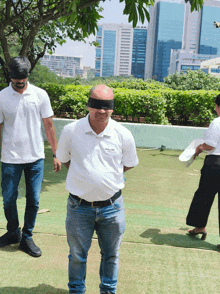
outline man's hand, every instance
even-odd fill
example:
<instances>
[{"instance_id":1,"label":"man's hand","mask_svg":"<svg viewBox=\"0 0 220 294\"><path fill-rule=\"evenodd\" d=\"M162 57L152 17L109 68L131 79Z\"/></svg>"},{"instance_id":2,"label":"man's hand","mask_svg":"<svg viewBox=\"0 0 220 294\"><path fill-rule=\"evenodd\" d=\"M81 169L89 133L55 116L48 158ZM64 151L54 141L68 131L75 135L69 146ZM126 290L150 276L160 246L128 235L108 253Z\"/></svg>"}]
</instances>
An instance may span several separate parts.
<instances>
[{"instance_id":1,"label":"man's hand","mask_svg":"<svg viewBox=\"0 0 220 294\"><path fill-rule=\"evenodd\" d=\"M53 159L54 169L55 173L58 173L61 169L61 163L55 156Z\"/></svg>"}]
</instances>

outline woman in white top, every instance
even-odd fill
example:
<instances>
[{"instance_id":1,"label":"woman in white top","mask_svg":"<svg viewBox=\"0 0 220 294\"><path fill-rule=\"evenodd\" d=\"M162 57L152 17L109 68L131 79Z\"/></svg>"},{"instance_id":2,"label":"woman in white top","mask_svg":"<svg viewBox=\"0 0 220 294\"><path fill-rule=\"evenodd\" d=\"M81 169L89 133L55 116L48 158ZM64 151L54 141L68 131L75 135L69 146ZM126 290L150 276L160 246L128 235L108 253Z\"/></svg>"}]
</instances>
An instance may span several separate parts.
<instances>
[{"instance_id":1,"label":"woman in white top","mask_svg":"<svg viewBox=\"0 0 220 294\"><path fill-rule=\"evenodd\" d=\"M204 164L201 170L201 174L199 186L197 190L194 195L186 220L186 224L195 227L194 229L188 231L189 235L194 236L200 234L202 235L201 239L205 240L207 235L206 230L206 226L208 218L216 193L218 193L219 200L219 204L218 208L220 212L220 95L218 95L215 100L216 106L216 110L218 117L213 120L204 135L204 143L197 147L195 153L195 157L199 155L203 151L208 151L209 154L205 157ZM220 217L219 219L219 229L220 227ZM220 244L216 246L220 249Z\"/></svg>"}]
</instances>

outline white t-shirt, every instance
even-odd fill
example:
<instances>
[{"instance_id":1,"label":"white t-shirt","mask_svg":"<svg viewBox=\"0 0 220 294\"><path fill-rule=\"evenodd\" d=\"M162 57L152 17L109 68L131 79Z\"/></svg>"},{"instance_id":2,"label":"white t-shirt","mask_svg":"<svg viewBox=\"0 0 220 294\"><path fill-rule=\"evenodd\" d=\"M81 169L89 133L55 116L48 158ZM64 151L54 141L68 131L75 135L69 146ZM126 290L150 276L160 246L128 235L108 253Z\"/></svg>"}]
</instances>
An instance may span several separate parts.
<instances>
[{"instance_id":1,"label":"white t-shirt","mask_svg":"<svg viewBox=\"0 0 220 294\"><path fill-rule=\"evenodd\" d=\"M205 131L203 139L204 139L204 143L213 147L215 147L216 148L208 152L208 154L216 155L220 155L220 117L216 117L211 123L208 129Z\"/></svg>"},{"instance_id":2,"label":"white t-shirt","mask_svg":"<svg viewBox=\"0 0 220 294\"><path fill-rule=\"evenodd\" d=\"M45 158L44 149L44 142L41 127L41 119L53 116L53 110L52 110L49 97L45 90L39 88L28 83L27 88L23 94L20 94L12 88L11 84L0 92L0 123L3 123L2 151L1 156L1 161L5 163L11 163L18 164L34 162L39 159Z\"/></svg>"},{"instance_id":3,"label":"white t-shirt","mask_svg":"<svg viewBox=\"0 0 220 294\"><path fill-rule=\"evenodd\" d=\"M72 194L89 201L103 201L113 196L116 192L124 187L123 167L133 167L137 165L138 161L134 139L130 131L120 124L110 118L107 126L103 132L97 135L92 129L89 123L89 114L88 116L65 126L61 134L58 145L57 156L60 161L64 163L70 161L70 165L67 176L66 183L66 189Z\"/></svg>"}]
</instances>

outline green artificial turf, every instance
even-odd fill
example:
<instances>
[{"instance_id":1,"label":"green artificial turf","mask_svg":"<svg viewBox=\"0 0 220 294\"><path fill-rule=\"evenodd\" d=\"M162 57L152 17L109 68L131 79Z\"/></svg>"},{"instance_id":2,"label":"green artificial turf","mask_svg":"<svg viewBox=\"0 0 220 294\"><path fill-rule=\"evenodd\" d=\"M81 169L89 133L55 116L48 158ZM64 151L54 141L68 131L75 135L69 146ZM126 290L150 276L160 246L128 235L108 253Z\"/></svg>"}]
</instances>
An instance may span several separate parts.
<instances>
[{"instance_id":1,"label":"green artificial turf","mask_svg":"<svg viewBox=\"0 0 220 294\"><path fill-rule=\"evenodd\" d=\"M216 249L216 244L220 242L218 234L218 221L217 198L214 202L209 218L207 229L208 234L206 241L202 241L197 237L191 237L186 234L188 228L185 223L186 216L194 193L198 186L200 172L205 154L203 154L188 168L177 159L181 152L167 150L163 151L139 149L138 154L140 164L125 174L126 180L126 187L123 191L126 210L126 230L120 250L120 269L117 294L143 294L154 293L189 294L219 293L220 285L219 270L219 253ZM65 189L66 170L63 165L60 174L55 174L52 169L52 152L46 144L45 174L40 203L40 209L49 209L49 212L38 214L36 226L34 232L34 239L41 248L43 253L41 258L33 258L18 250L18 245L8 246L0 249L0 294L68 293L68 248L65 229L66 205L68 193ZM100 252L95 234L89 254L86 283L88 294L98 294ZM25 203L25 190L23 179L20 186L20 197L18 201L20 223L22 227ZM0 201L0 235L5 232L6 223L1 200Z\"/></svg>"}]
</instances>

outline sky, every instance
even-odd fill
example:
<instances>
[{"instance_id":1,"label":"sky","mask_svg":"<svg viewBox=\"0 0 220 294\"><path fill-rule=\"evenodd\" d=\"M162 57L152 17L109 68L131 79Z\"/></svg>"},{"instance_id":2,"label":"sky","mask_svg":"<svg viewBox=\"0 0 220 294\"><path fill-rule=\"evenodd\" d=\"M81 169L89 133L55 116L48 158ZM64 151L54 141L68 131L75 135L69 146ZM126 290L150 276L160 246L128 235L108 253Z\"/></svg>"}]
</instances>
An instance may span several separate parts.
<instances>
[{"instance_id":1,"label":"sky","mask_svg":"<svg viewBox=\"0 0 220 294\"><path fill-rule=\"evenodd\" d=\"M89 42L95 40L95 36L91 35L87 40L86 44L83 42L73 41L67 38L67 42L61 46L57 45L55 52L57 54L71 56L83 56L83 66L89 66L93 68L95 68L95 47L89 45ZM124 2L120 3L119 0L106 0L105 2L100 5L104 8L104 9L101 14L103 17L99 22L99 24L105 23L128 24L128 16L124 15L123 16ZM147 21L142 25L147 26ZM143 24L139 23L138 22L138 26Z\"/></svg>"}]
</instances>

